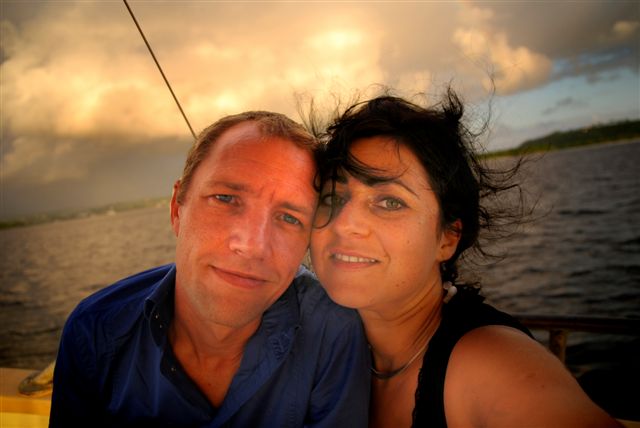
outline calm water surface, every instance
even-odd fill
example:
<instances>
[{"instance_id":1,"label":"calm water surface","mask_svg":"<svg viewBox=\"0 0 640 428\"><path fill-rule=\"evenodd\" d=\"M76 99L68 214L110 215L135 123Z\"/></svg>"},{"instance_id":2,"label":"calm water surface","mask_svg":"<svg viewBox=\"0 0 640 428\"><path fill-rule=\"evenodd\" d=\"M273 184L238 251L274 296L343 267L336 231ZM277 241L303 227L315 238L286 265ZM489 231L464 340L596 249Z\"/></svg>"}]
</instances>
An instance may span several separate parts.
<instances>
[{"instance_id":1,"label":"calm water surface","mask_svg":"<svg viewBox=\"0 0 640 428\"><path fill-rule=\"evenodd\" d=\"M548 153L527 166L525 187L533 198L538 197L536 220L523 226L512 238L502 241L497 249L506 255L506 259L482 272L485 294L497 305L514 312L534 312L548 314L573 314L640 318L640 143L597 146Z\"/></svg>"},{"instance_id":2,"label":"calm water surface","mask_svg":"<svg viewBox=\"0 0 640 428\"><path fill-rule=\"evenodd\" d=\"M538 210L545 213L540 219L521 228L515 236L502 242L498 249L506 255L500 263L479 269L488 301L507 312L591 315L640 318L640 161L640 142L629 144L611 144L547 153L530 164L525 187L531 195L539 195ZM0 366L41 368L55 358L60 332L66 318L79 301L93 292L125 276L173 260L175 239L170 228L168 207L156 207L103 216L4 230L0 230L1 255L0 262ZM588 335L572 335L570 343L576 350L588 345L592 356L616 358L616 346L610 339L594 338ZM638 338L621 338L624 343Z\"/></svg>"}]
</instances>

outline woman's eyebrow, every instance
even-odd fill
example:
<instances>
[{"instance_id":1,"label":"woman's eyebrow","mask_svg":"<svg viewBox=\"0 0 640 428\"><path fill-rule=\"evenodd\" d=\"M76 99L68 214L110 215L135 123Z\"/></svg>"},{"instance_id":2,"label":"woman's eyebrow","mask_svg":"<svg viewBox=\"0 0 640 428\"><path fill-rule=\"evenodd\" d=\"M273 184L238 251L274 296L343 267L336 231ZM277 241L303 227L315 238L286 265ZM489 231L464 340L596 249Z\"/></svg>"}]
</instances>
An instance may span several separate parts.
<instances>
[{"instance_id":1,"label":"woman's eyebrow","mask_svg":"<svg viewBox=\"0 0 640 428\"><path fill-rule=\"evenodd\" d=\"M365 180L365 184L372 187L376 186L380 186L390 184L394 184L402 187L417 197L418 197L417 191L415 191L408 185L399 178L398 177L394 178L386 178L370 177Z\"/></svg>"},{"instance_id":2,"label":"woman's eyebrow","mask_svg":"<svg viewBox=\"0 0 640 428\"><path fill-rule=\"evenodd\" d=\"M388 176L364 176L361 178L351 176L355 179L361 182L370 187L380 186L387 184L393 184L398 185L404 188L411 193L417 197L419 197L416 191L415 191L398 177ZM337 174L332 178L336 183L345 184L349 183L346 174Z\"/></svg>"}]
</instances>

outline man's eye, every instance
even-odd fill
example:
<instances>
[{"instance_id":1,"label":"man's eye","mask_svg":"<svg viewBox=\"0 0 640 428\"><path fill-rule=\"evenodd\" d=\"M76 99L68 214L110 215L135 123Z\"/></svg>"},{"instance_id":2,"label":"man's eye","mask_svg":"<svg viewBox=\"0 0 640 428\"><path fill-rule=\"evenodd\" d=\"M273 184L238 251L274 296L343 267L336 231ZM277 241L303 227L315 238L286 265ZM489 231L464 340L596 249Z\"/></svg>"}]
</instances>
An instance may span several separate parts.
<instances>
[{"instance_id":1,"label":"man's eye","mask_svg":"<svg viewBox=\"0 0 640 428\"><path fill-rule=\"evenodd\" d=\"M301 225L302 223L295 217L289 214L285 213L284 215L283 213L282 219L287 223L295 225Z\"/></svg>"},{"instance_id":2,"label":"man's eye","mask_svg":"<svg viewBox=\"0 0 640 428\"><path fill-rule=\"evenodd\" d=\"M234 201L234 197L231 195L221 194L217 194L212 196L219 201L225 203L231 203Z\"/></svg>"}]
</instances>

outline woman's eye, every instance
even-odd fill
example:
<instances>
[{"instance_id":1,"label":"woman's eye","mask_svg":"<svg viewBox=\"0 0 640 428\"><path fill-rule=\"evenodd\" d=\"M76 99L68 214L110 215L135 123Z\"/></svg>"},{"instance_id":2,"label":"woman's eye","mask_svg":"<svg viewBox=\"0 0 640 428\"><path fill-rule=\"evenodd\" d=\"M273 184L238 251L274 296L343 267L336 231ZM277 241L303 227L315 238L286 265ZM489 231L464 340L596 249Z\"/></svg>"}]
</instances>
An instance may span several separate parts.
<instances>
[{"instance_id":1,"label":"woman's eye","mask_svg":"<svg viewBox=\"0 0 640 428\"><path fill-rule=\"evenodd\" d=\"M324 195L320 199L320 205L332 207L339 207L345 204L345 198L337 194L330 194L332 193Z\"/></svg>"},{"instance_id":2,"label":"woman's eye","mask_svg":"<svg viewBox=\"0 0 640 428\"><path fill-rule=\"evenodd\" d=\"M404 202L396 198L384 198L384 199L380 201L377 205L380 207L390 211L395 211L405 207L405 206Z\"/></svg>"},{"instance_id":3,"label":"woman's eye","mask_svg":"<svg viewBox=\"0 0 640 428\"><path fill-rule=\"evenodd\" d=\"M327 206L331 206L333 201L333 195L331 194L327 194L320 197L320 205Z\"/></svg>"}]
</instances>

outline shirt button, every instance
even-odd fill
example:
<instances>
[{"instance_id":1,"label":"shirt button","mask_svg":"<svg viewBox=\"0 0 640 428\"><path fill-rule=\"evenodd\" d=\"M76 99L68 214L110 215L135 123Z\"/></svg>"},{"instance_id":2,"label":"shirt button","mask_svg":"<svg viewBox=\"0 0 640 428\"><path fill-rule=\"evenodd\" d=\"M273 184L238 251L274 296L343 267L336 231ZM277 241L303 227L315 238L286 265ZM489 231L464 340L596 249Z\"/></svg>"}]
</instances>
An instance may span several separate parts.
<instances>
[{"instance_id":1,"label":"shirt button","mask_svg":"<svg viewBox=\"0 0 640 428\"><path fill-rule=\"evenodd\" d=\"M160 330L161 329L163 328L163 324L160 323L159 326Z\"/></svg>"},{"instance_id":2,"label":"shirt button","mask_svg":"<svg viewBox=\"0 0 640 428\"><path fill-rule=\"evenodd\" d=\"M176 370L175 366L171 366L170 368L171 372L176 372Z\"/></svg>"}]
</instances>

